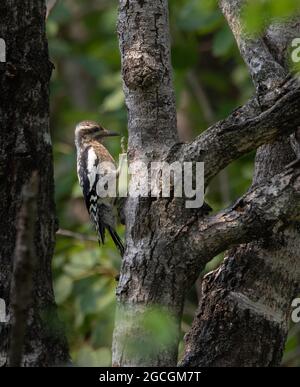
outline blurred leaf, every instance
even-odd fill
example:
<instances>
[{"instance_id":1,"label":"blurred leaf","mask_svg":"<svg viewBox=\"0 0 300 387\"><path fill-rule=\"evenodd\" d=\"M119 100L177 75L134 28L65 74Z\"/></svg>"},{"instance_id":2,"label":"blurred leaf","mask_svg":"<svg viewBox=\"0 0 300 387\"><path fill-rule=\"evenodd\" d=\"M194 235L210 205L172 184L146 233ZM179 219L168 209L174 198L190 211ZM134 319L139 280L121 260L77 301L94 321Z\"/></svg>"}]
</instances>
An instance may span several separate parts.
<instances>
[{"instance_id":1,"label":"blurred leaf","mask_svg":"<svg viewBox=\"0 0 300 387\"><path fill-rule=\"evenodd\" d=\"M51 11L50 16L48 20L48 22L50 21L54 21L57 23L62 24L67 22L70 21L71 17L71 13L69 9L67 4L62 1L57 1L57 3L55 6Z\"/></svg>"},{"instance_id":2,"label":"blurred leaf","mask_svg":"<svg viewBox=\"0 0 300 387\"><path fill-rule=\"evenodd\" d=\"M83 315L92 314L97 314L114 301L114 294L109 287L106 286L109 284L109 279L105 277L101 276L91 276L78 281L75 285L75 293L77 297L78 303L83 314Z\"/></svg>"},{"instance_id":3,"label":"blurred leaf","mask_svg":"<svg viewBox=\"0 0 300 387\"><path fill-rule=\"evenodd\" d=\"M70 45L66 42L63 41L59 39L54 38L50 40L49 45L50 56L54 58L67 57L70 53L72 49Z\"/></svg>"},{"instance_id":4,"label":"blurred leaf","mask_svg":"<svg viewBox=\"0 0 300 387\"><path fill-rule=\"evenodd\" d=\"M258 0L254 0L247 3L244 9L243 16L243 22L245 23L245 27L248 33L257 34L262 31L268 22L270 18L270 14L267 10L267 3L263 1Z\"/></svg>"},{"instance_id":5,"label":"blurred leaf","mask_svg":"<svg viewBox=\"0 0 300 387\"><path fill-rule=\"evenodd\" d=\"M85 346L81 348L77 354L76 358L76 362L77 366L82 367L109 367L111 364L111 351L107 348L100 348L96 350L89 346Z\"/></svg>"},{"instance_id":6,"label":"blurred leaf","mask_svg":"<svg viewBox=\"0 0 300 387\"><path fill-rule=\"evenodd\" d=\"M179 15L178 25L182 30L189 31L196 31L200 33L207 33L213 31L218 26L221 21L221 13L217 10L213 9L213 10L207 8L203 2L196 0L191 0L184 6Z\"/></svg>"},{"instance_id":7,"label":"blurred leaf","mask_svg":"<svg viewBox=\"0 0 300 387\"><path fill-rule=\"evenodd\" d=\"M299 1L291 0L252 0L246 3L243 12L243 21L245 25L247 32L255 34L260 33L263 29L265 27L272 22L281 20L285 17L295 17L300 11L300 5Z\"/></svg>"},{"instance_id":8,"label":"blurred leaf","mask_svg":"<svg viewBox=\"0 0 300 387\"><path fill-rule=\"evenodd\" d=\"M172 46L172 62L174 66L178 69L182 69L189 68L193 66L197 63L198 58L197 47L197 42L195 41L189 41L181 44L177 44Z\"/></svg>"},{"instance_id":9,"label":"blurred leaf","mask_svg":"<svg viewBox=\"0 0 300 387\"><path fill-rule=\"evenodd\" d=\"M123 107L124 103L124 95L122 90L120 88L113 93L106 97L103 102L102 105L101 111L103 112L114 111Z\"/></svg>"},{"instance_id":10,"label":"blurred leaf","mask_svg":"<svg viewBox=\"0 0 300 387\"><path fill-rule=\"evenodd\" d=\"M56 302L59 304L63 303L70 295L72 291L73 286L73 282L71 278L65 275L62 275L56 279L54 283L54 289Z\"/></svg>"},{"instance_id":11,"label":"blurred leaf","mask_svg":"<svg viewBox=\"0 0 300 387\"><path fill-rule=\"evenodd\" d=\"M47 34L49 38L51 36L52 38L57 35L59 29L59 25L54 20L50 19L49 19L47 23Z\"/></svg>"},{"instance_id":12,"label":"blurred leaf","mask_svg":"<svg viewBox=\"0 0 300 387\"><path fill-rule=\"evenodd\" d=\"M234 43L234 39L231 31L227 25L226 25L221 29L214 35L213 46L213 54L216 56L222 56L228 53Z\"/></svg>"},{"instance_id":13,"label":"blurred leaf","mask_svg":"<svg viewBox=\"0 0 300 387\"><path fill-rule=\"evenodd\" d=\"M135 353L139 353L143 356L163 350L163 348L168 346L174 342L174 337L176 337L177 328L175 319L165 310L158 306L151 306L147 310L136 316L135 324L144 328L142 328L145 333L143 337L139 336L136 337L132 335L126 338L126 345L129 351L133 351ZM131 327L127 327L130 333Z\"/></svg>"}]
</instances>

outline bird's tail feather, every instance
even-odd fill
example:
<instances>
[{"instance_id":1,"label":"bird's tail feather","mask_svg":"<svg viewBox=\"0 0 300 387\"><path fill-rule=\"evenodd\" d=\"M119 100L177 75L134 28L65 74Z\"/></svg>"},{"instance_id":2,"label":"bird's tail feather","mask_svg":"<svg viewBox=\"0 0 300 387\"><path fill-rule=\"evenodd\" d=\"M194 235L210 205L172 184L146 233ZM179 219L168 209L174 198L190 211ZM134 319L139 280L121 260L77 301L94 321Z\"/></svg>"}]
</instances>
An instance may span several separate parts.
<instances>
[{"instance_id":1,"label":"bird's tail feather","mask_svg":"<svg viewBox=\"0 0 300 387\"><path fill-rule=\"evenodd\" d=\"M104 244L105 240L105 228L101 222L95 222L97 234L98 236L99 245Z\"/></svg>"},{"instance_id":2,"label":"bird's tail feather","mask_svg":"<svg viewBox=\"0 0 300 387\"><path fill-rule=\"evenodd\" d=\"M91 195L90 200L89 206L89 210L90 216L92 221L95 226L97 232L99 243L100 245L105 243L105 229L107 228L117 248L119 249L121 256L123 256L125 249L122 240L112 226L109 225L105 222L101 221L101 217L99 213L99 208L97 200L98 200L96 195Z\"/></svg>"},{"instance_id":3,"label":"bird's tail feather","mask_svg":"<svg viewBox=\"0 0 300 387\"><path fill-rule=\"evenodd\" d=\"M107 226L107 228L117 248L118 248L122 257L124 254L125 249L123 243L121 239L115 230L111 226Z\"/></svg>"},{"instance_id":4,"label":"bird's tail feather","mask_svg":"<svg viewBox=\"0 0 300 387\"><path fill-rule=\"evenodd\" d=\"M92 222L94 225L98 236L99 244L100 246L101 242L103 245L105 241L105 228L103 224L99 219L98 210L97 200L97 196L95 195L91 195L89 205L89 211Z\"/></svg>"}]
</instances>

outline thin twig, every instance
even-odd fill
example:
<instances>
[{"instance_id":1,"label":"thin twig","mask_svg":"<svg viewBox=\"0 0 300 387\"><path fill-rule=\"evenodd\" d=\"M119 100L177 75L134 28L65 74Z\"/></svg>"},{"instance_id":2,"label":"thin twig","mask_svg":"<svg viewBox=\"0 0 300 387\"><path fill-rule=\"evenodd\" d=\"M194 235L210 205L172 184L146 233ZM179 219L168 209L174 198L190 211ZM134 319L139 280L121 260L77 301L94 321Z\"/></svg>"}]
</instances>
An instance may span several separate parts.
<instances>
[{"instance_id":1,"label":"thin twig","mask_svg":"<svg viewBox=\"0 0 300 387\"><path fill-rule=\"evenodd\" d=\"M75 239L82 241L85 241L98 242L98 239L95 237L85 234L83 234L79 233L64 229L60 229L55 233L58 235L59 235Z\"/></svg>"},{"instance_id":2,"label":"thin twig","mask_svg":"<svg viewBox=\"0 0 300 387\"><path fill-rule=\"evenodd\" d=\"M47 0L47 6L46 19L48 18L50 13L56 4L57 2L57 0Z\"/></svg>"},{"instance_id":3,"label":"thin twig","mask_svg":"<svg viewBox=\"0 0 300 387\"><path fill-rule=\"evenodd\" d=\"M207 124L209 125L213 124L216 120L216 118L213 109L206 93L202 85L199 80L194 71L190 71L187 75L187 79L188 83L192 90L202 110L204 118Z\"/></svg>"}]
</instances>

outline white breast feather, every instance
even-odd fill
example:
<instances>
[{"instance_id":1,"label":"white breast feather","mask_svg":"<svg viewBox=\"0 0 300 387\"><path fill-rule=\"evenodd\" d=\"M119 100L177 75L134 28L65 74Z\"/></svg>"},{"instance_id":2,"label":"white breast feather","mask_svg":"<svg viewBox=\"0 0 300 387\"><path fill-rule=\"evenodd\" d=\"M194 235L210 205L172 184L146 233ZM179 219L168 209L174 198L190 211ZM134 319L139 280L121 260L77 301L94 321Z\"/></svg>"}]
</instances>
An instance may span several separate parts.
<instances>
[{"instance_id":1,"label":"white breast feather","mask_svg":"<svg viewBox=\"0 0 300 387\"><path fill-rule=\"evenodd\" d=\"M97 156L93 148L90 148L88 151L87 164L87 173L90 184L90 189L94 185L97 173L98 173L96 165L97 157Z\"/></svg>"}]
</instances>

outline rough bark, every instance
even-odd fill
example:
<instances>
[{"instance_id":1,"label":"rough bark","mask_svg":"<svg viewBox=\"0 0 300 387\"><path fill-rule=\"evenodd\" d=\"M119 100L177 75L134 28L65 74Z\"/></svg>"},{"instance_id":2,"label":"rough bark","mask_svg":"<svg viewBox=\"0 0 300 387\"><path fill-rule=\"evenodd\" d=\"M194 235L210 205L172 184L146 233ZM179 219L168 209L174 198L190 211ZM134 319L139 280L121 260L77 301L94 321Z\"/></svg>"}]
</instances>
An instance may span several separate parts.
<instances>
[{"instance_id":1,"label":"rough bark","mask_svg":"<svg viewBox=\"0 0 300 387\"><path fill-rule=\"evenodd\" d=\"M186 350L182 366L279 366L289 325L291 302L299 290L300 273L299 269L300 251L299 228L290 224L284 216L281 223L268 235L263 232L257 235L257 241L244 245L232 250L228 253L223 265L217 270L207 275L203 282L202 297L191 330L186 338ZM257 172L254 184L271 176L274 172L283 168L294 156L288 140L283 140L259 151L257 158ZM299 201L299 195L295 202L291 200L292 206Z\"/></svg>"},{"instance_id":2,"label":"rough bark","mask_svg":"<svg viewBox=\"0 0 300 387\"><path fill-rule=\"evenodd\" d=\"M17 232L15 249L13 259L13 270L10 291L10 312L11 316L10 320L11 324L9 351L9 359L8 363L10 367L20 367L22 361L25 337L30 307L32 301L33 281L33 275L36 265L36 253L34 243L35 225L37 214L37 196L39 181L38 173L34 171L29 181L22 189L22 196L23 202L17 218L16 226Z\"/></svg>"},{"instance_id":3,"label":"rough bark","mask_svg":"<svg viewBox=\"0 0 300 387\"><path fill-rule=\"evenodd\" d=\"M298 294L300 280L299 261L300 241L299 222L290 222L288 217L283 217L279 227L275 227L269 235L262 234L257 241L244 245L230 251L221 267L204 279L202 296L191 331L186 338L186 350L182 365L189 366L276 366L280 364L289 326L291 302ZM287 53L291 40L299 35L299 23L276 24L269 27L263 39L263 50L269 53L265 55L257 55L257 50L253 50L253 42L242 35L238 16L240 3L224 0L220 2L223 11L229 22L256 86L257 96L269 106L274 102L274 83L278 77L277 87L285 73L289 71ZM281 172L285 166L298 156L297 134L298 130L295 123L294 130L296 134L290 138L280 138L272 144L261 147L258 151L256 157L253 187L270 180L274 174ZM300 201L295 196L295 201L291 200L293 207ZM291 147L291 142L296 142L296 146ZM260 45L254 45L255 49Z\"/></svg>"},{"instance_id":4,"label":"rough bark","mask_svg":"<svg viewBox=\"0 0 300 387\"><path fill-rule=\"evenodd\" d=\"M167 1L134 1L120 0L118 27L126 104L128 111L128 122L129 140L128 149L129 161L151 161L160 160L164 151L178 141L176 130L176 114L174 93L172 87L168 22L168 12ZM172 273L166 270L166 264L173 259L171 250L165 251L163 232L167 229L167 201L154 201L149 198L128 198L126 208L126 239L127 247L123 263L117 292L118 306L116 324L114 335L113 365L170 365L176 363L178 337L174 337L173 341L168 348L163 348L154 353L144 357L130 350L131 345L127 344L129 338L135 338L138 345L143 346L146 333L139 325L137 317L145 314L149 305L158 304L164 306L175 318L178 325L183 303L183 295Z\"/></svg>"},{"instance_id":5,"label":"rough bark","mask_svg":"<svg viewBox=\"0 0 300 387\"><path fill-rule=\"evenodd\" d=\"M53 65L49 62L45 25L46 6L43 0L9 1L5 0L0 3L1 22L0 27L0 36L6 40L7 52L7 63L0 63L0 119L1 125L0 138L0 189L1 195L0 214L1 218L0 233L0 298L4 299L11 319L10 290L12 279L13 258L16 242L16 221L23 202L22 189L28 183L33 171L37 171L39 178L36 206L36 216L33 236L37 262L33 275L33 290L25 336L25 345L22 366L49 366L66 363L69 359L66 342L57 318L52 286L51 263L54 248L56 223L55 215L52 150L49 129L49 81ZM7 365L11 320L7 324L1 325L0 338L0 366Z\"/></svg>"},{"instance_id":6,"label":"rough bark","mask_svg":"<svg viewBox=\"0 0 300 387\"><path fill-rule=\"evenodd\" d=\"M295 163L285 170L273 170L269 176L275 178L262 180L231 208L212 217L207 216L205 207L199 210L186 210L184 198L128 198L126 208L126 235L127 247L123 261L117 293L118 304L113 349L113 365L131 366L152 365L176 365L180 322L185 294L195 280L207 261L219 252L238 244L255 240L260 236L268 239L274 230L286 230L299 214L299 163ZM214 125L189 144L178 143L169 51L168 11L166 0L121 0L119 12L119 34L125 97L128 113L129 145L129 161L205 161L205 185L226 165L242 155L266 143L274 141L280 136L288 137L299 123L299 80L289 79L286 69L273 58L266 44L239 37L241 52L249 52L249 69L256 83L257 93L250 101L223 121ZM142 350L155 339L152 331L142 324L152 307L158 307L167 314L174 333L171 342L159 344L146 353ZM250 57L256 55L261 62L267 52L268 68L274 72L271 81L263 61L259 72ZM235 6L240 2L227 2ZM195 326L200 324L196 318Z\"/></svg>"}]
</instances>

